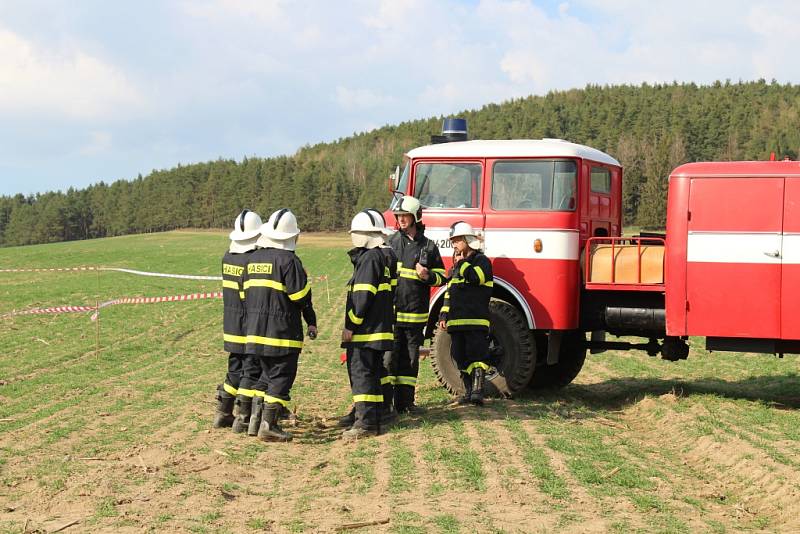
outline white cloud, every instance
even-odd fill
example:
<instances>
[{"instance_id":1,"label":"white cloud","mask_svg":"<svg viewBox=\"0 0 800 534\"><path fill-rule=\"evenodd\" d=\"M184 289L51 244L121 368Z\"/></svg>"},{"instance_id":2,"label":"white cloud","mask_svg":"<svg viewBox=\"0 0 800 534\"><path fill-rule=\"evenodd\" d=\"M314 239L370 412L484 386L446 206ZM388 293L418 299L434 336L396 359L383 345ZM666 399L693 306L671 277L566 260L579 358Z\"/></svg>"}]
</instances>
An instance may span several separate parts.
<instances>
[{"instance_id":1,"label":"white cloud","mask_svg":"<svg viewBox=\"0 0 800 534\"><path fill-rule=\"evenodd\" d=\"M390 96L380 95L366 88L352 89L341 86L337 86L336 91L335 100L341 108L348 111L359 110L364 110L390 104L395 100Z\"/></svg>"},{"instance_id":2,"label":"white cloud","mask_svg":"<svg viewBox=\"0 0 800 534\"><path fill-rule=\"evenodd\" d=\"M0 114L7 116L58 116L74 119L118 118L140 112L145 105L145 100L122 71L79 49L60 50L56 51L40 48L12 32L0 29Z\"/></svg>"},{"instance_id":3,"label":"white cloud","mask_svg":"<svg viewBox=\"0 0 800 534\"><path fill-rule=\"evenodd\" d=\"M93 156L107 151L112 145L112 134L107 131L94 131L90 133L90 141L79 149L79 154L86 156Z\"/></svg>"}]
</instances>

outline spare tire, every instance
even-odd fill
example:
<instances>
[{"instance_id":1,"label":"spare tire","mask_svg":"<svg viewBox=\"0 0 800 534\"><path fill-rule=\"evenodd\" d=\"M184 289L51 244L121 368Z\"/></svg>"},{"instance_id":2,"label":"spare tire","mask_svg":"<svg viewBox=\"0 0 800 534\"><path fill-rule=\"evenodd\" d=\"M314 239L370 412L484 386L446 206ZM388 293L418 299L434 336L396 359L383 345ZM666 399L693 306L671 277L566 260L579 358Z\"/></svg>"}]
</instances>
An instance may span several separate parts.
<instances>
[{"instance_id":1,"label":"spare tire","mask_svg":"<svg viewBox=\"0 0 800 534\"><path fill-rule=\"evenodd\" d=\"M570 331L565 333L561 341L561 347L558 363L548 366L545 360L537 367L529 386L534 389L561 388L571 383L579 374L584 364L587 350L586 345L585 333L578 331ZM546 336L542 336L539 340L538 348L543 354L547 354L547 345Z\"/></svg>"},{"instance_id":2,"label":"spare tire","mask_svg":"<svg viewBox=\"0 0 800 534\"><path fill-rule=\"evenodd\" d=\"M536 346L532 335L520 311L507 302L493 298L490 302L490 353L493 366L487 374L485 390L486 395L508 397L523 389L530 383L536 364ZM451 394L458 395L463 394L464 388L460 373L450 354L450 334L438 328L433 339L431 361L434 372L439 380Z\"/></svg>"}]
</instances>

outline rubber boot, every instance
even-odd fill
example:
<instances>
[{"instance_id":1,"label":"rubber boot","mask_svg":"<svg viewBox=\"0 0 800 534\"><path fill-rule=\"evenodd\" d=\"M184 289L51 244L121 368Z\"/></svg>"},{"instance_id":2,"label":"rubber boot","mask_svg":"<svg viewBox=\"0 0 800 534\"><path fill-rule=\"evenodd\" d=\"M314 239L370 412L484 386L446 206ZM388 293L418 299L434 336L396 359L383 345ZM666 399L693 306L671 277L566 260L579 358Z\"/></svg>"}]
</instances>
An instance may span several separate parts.
<instances>
[{"instance_id":1,"label":"rubber boot","mask_svg":"<svg viewBox=\"0 0 800 534\"><path fill-rule=\"evenodd\" d=\"M470 397L470 403L477 405L483 405L484 401L484 393L485 371L483 368L478 367L473 370L472 377L472 389Z\"/></svg>"},{"instance_id":2,"label":"rubber boot","mask_svg":"<svg viewBox=\"0 0 800 534\"><path fill-rule=\"evenodd\" d=\"M470 403L471 399L473 380L472 376L462 372L461 376L464 386L464 394L457 399L457 403L460 405L465 405Z\"/></svg>"},{"instance_id":3,"label":"rubber boot","mask_svg":"<svg viewBox=\"0 0 800 534\"><path fill-rule=\"evenodd\" d=\"M359 439L365 437L374 436L378 435L378 415L377 411L379 406L377 403L355 402L355 422L351 428L343 432L342 439L347 441Z\"/></svg>"},{"instance_id":4,"label":"rubber boot","mask_svg":"<svg viewBox=\"0 0 800 534\"><path fill-rule=\"evenodd\" d=\"M257 436L263 416L262 414L264 405L264 398L260 396L257 396L253 398L250 418L247 432L249 436Z\"/></svg>"},{"instance_id":5,"label":"rubber boot","mask_svg":"<svg viewBox=\"0 0 800 534\"><path fill-rule=\"evenodd\" d=\"M242 395L237 395L236 404L238 407L238 413L233 423L232 427L233 433L241 433L248 430L252 407L253 398Z\"/></svg>"},{"instance_id":6,"label":"rubber boot","mask_svg":"<svg viewBox=\"0 0 800 534\"><path fill-rule=\"evenodd\" d=\"M259 439L269 442L287 442L293 439L292 435L286 432L279 426L278 421L281 405L277 403L265 403L263 409L263 417L257 434Z\"/></svg>"},{"instance_id":7,"label":"rubber boot","mask_svg":"<svg viewBox=\"0 0 800 534\"><path fill-rule=\"evenodd\" d=\"M345 415L338 419L337 426L341 428L345 428L348 429L354 425L355 421L355 406L353 406L349 412Z\"/></svg>"},{"instance_id":8,"label":"rubber boot","mask_svg":"<svg viewBox=\"0 0 800 534\"><path fill-rule=\"evenodd\" d=\"M217 401L215 414L213 422L213 428L229 428L234 421L233 408L236 397L225 391L223 385L218 385L217 389L216 398Z\"/></svg>"},{"instance_id":9,"label":"rubber boot","mask_svg":"<svg viewBox=\"0 0 800 534\"><path fill-rule=\"evenodd\" d=\"M406 413L414 415L423 413L425 410L415 404L415 387L409 385L395 386L395 407L398 413Z\"/></svg>"}]
</instances>

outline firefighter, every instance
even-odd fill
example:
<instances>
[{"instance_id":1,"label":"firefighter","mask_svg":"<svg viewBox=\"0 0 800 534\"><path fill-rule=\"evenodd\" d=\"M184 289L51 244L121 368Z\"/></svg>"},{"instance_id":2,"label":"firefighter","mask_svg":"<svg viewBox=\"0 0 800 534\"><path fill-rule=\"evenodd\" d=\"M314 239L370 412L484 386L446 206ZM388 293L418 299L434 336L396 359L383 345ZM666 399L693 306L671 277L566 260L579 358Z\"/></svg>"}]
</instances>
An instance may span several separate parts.
<instances>
[{"instance_id":1,"label":"firefighter","mask_svg":"<svg viewBox=\"0 0 800 534\"><path fill-rule=\"evenodd\" d=\"M246 327L246 350L249 356L247 361L259 364L260 374L250 406L244 405L246 416L249 408L252 414L247 423L249 434L257 434L263 441L291 441L292 436L280 427L279 420L282 409L288 409L291 388L296 377L299 354L303 346L303 332L301 316L307 318L309 337L316 338L316 318L311 305L311 290L303 265L294 252L300 231L294 214L286 207L273 213L262 227L257 243L261 247L253 253L246 269L244 283L247 320ZM246 422L240 411L243 427Z\"/></svg>"},{"instance_id":2,"label":"firefighter","mask_svg":"<svg viewBox=\"0 0 800 534\"><path fill-rule=\"evenodd\" d=\"M415 413L420 411L415 402L415 392L419 367L419 349L424 340L424 331L428 318L430 287L443 285L446 281L445 269L438 249L434 243L424 235L425 226L422 222L422 208L419 200L411 196L402 196L392 210L400 229L387 240L398 258L398 284L395 296L396 318L393 345L389 367L389 378L391 382L383 392L389 403L393 400L396 411L400 413Z\"/></svg>"},{"instance_id":3,"label":"firefighter","mask_svg":"<svg viewBox=\"0 0 800 534\"><path fill-rule=\"evenodd\" d=\"M397 418L397 414L392 403L392 391L394 380L389 371L391 363L391 351L386 351L383 355L383 365L380 381L384 400L380 415L380 424L384 427L391 425ZM384 243L378 247L385 256L390 267L391 284L393 291L393 301L398 282L397 271L398 259L391 247ZM388 237L394 234L393 230L386 228L385 219L381 212L373 208L365 209L375 221L380 220L384 236ZM352 406L350 412L339 419L338 426L345 428L351 428L355 421L355 406Z\"/></svg>"},{"instance_id":4,"label":"firefighter","mask_svg":"<svg viewBox=\"0 0 800 534\"><path fill-rule=\"evenodd\" d=\"M342 334L342 346L347 351L347 366L354 404L354 421L352 427L343 433L343 439L355 439L366 436L379 434L381 430L381 408L383 401L381 390L381 378L383 366L383 353L392 348L394 315L393 311L392 268L389 257L382 249L385 227L382 220L369 210L363 210L352 219L350 233L354 248L347 252L355 269L348 285L345 314L345 324Z\"/></svg>"},{"instance_id":5,"label":"firefighter","mask_svg":"<svg viewBox=\"0 0 800 534\"><path fill-rule=\"evenodd\" d=\"M472 226L464 221L458 221L450 227L450 240L454 247L453 265L447 291L439 319L439 326L451 335L451 355L460 369L466 393L457 400L459 404L483 405L485 372L489 369L488 363L489 302L492 294L493 280L491 261L479 250L481 243Z\"/></svg>"},{"instance_id":6,"label":"firefighter","mask_svg":"<svg viewBox=\"0 0 800 534\"><path fill-rule=\"evenodd\" d=\"M231 241L229 247L222 260L223 292L223 334L224 350L228 352L228 370L224 383L218 386L216 398L217 402L213 428L231 427L234 421L233 408L240 384L242 370L245 359L245 317L243 275L251 252L256 249L256 243L262 223L261 217L255 212L245 209L236 217L233 230L229 236Z\"/></svg>"}]
</instances>

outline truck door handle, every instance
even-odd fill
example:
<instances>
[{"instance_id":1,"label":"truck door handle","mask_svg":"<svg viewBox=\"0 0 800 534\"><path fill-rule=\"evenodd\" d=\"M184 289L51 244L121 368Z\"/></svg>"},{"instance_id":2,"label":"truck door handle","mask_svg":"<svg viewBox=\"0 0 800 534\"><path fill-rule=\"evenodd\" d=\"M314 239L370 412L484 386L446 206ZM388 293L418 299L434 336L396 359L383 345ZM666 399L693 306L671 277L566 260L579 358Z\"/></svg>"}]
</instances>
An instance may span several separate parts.
<instances>
[{"instance_id":1,"label":"truck door handle","mask_svg":"<svg viewBox=\"0 0 800 534\"><path fill-rule=\"evenodd\" d=\"M779 258L780 256L780 252L777 250L769 252L770 251L766 251L763 253L767 256L775 258Z\"/></svg>"}]
</instances>

